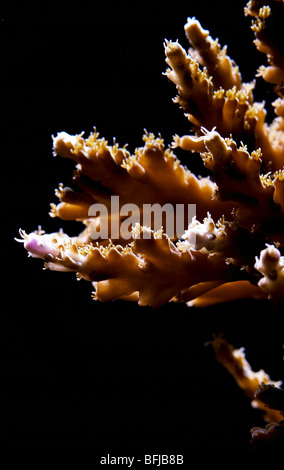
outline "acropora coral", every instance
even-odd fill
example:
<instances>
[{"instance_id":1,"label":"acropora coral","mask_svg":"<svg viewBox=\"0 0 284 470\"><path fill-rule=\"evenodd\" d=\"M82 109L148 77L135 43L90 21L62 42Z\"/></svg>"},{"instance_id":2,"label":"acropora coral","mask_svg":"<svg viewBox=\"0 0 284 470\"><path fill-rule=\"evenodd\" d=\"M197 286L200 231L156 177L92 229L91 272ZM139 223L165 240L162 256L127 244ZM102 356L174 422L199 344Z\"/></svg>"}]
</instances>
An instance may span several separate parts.
<instances>
[{"instance_id":1,"label":"acropora coral","mask_svg":"<svg viewBox=\"0 0 284 470\"><path fill-rule=\"evenodd\" d=\"M147 133L143 136L144 144L132 153L115 142L111 145L95 131L87 137L60 132L53 139L53 153L76 163L73 181L77 188L59 186L56 192L60 204L52 204L50 215L65 220L81 221L85 228L77 237L70 237L61 230L57 233L46 234L40 229L28 234L20 231L25 248L31 256L44 259L46 269L75 272L78 278L93 282L94 299L103 302L119 299L127 299L156 308L169 301L186 303L191 306L202 306L249 297L282 301L284 297L284 41L283 34L284 0L250 0L245 8L245 15L251 16L256 48L266 55L268 65L259 67L256 76L272 85L276 97L272 104L276 116L268 123L265 103L254 101L255 80L244 84L238 65L228 56L226 46L222 48L194 17L187 19L184 30L190 46L188 52L177 42L165 41L165 54L168 67L164 75L177 87L177 95L174 100L186 115L190 125L188 135L174 135L172 143L167 148L162 137ZM186 229L182 237L170 237L161 227L157 230L151 220L148 226L137 223L133 224L128 240L118 228L118 236L94 239L91 232L95 227L99 230L102 220L95 214L89 215L92 204L100 204L107 208L107 221L109 228L112 222L111 205L113 195L119 196L119 209L126 204L135 205L142 216L144 204L196 205L196 216L189 220L184 212ZM252 399L262 382L268 383L269 379L264 373L253 377L253 388L242 351L235 355L227 345L226 366L231 363L230 372L245 371L246 380L238 376L237 380ZM193 153L198 153L211 177L196 176L180 162L174 152L177 147ZM119 214L119 229L123 225L127 214ZM281 421L282 413L273 413L273 420ZM261 431L254 431L252 435L259 437Z\"/></svg>"}]
</instances>

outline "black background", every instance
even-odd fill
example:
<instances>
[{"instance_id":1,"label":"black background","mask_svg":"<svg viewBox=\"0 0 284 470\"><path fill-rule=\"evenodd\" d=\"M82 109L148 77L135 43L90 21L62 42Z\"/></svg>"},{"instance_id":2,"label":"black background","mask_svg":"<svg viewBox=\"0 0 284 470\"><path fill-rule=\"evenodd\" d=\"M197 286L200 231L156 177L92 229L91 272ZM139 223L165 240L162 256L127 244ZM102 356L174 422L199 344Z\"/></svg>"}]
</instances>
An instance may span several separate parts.
<instances>
[{"instance_id":1,"label":"black background","mask_svg":"<svg viewBox=\"0 0 284 470\"><path fill-rule=\"evenodd\" d=\"M111 143L114 136L121 145L128 143L131 151L142 144L143 130L161 134L168 145L176 132L180 135L189 131L188 122L172 99L176 95L175 87L162 74L165 70L163 43L165 38L179 41L187 48L183 27L188 16L196 16L220 43L228 45L228 54L239 63L244 81L251 81L258 66L266 61L254 48L250 20L243 15L244 2L239 1L227 2L230 9L221 7L222 2L201 1L197 2L68 2L55 5L25 2L18 5L12 2L1 18L2 109L1 166L2 212L1 223L2 297L1 320L1 426L3 441L13 448L93 448L97 457L102 451L127 456L134 452L174 452L201 449L250 449L250 428L255 425L264 425L261 412L252 409L250 403L228 373L216 360L211 347L204 344L221 331L225 338L237 348L245 346L247 357L255 371L263 367L275 381L283 378L283 315L271 303L247 300L201 309L171 303L157 310L121 302L102 304L91 299L91 285L84 281L77 282L74 275L44 271L42 261L28 258L22 246L14 241L20 227L29 232L41 225L45 231L56 231L62 226L71 236L82 230L78 223L66 223L48 216L50 202L57 202L53 192L60 182L70 186L73 168L72 162L52 157L52 136L63 130L70 133L91 132L94 126ZM198 157L176 153L193 171L203 172ZM269 99L271 87L258 85L255 93L258 100Z\"/></svg>"}]
</instances>

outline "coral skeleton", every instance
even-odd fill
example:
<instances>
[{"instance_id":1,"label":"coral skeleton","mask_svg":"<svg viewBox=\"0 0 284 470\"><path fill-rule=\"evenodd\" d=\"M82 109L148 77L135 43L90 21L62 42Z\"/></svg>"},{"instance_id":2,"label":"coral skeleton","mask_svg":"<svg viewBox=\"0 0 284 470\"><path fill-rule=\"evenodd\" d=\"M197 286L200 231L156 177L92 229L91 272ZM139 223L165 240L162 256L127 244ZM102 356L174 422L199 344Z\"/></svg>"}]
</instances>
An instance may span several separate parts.
<instances>
[{"instance_id":1,"label":"coral skeleton","mask_svg":"<svg viewBox=\"0 0 284 470\"><path fill-rule=\"evenodd\" d=\"M40 229L28 234L21 230L21 238L30 256L44 259L46 269L61 271L73 271L77 276L91 282L94 288L93 299L104 302L120 299L126 299L156 308L168 302L185 302L190 306L202 307L241 298L270 299L280 301L284 299L284 45L283 31L284 4L282 0L250 0L245 8L245 15L251 16L256 49L265 55L268 65L260 67L256 75L258 79L264 79L274 91L275 99L272 104L276 116L268 123L265 102L254 101L255 80L244 84L238 65L227 55L227 47L222 47L195 18L188 18L184 28L189 44L188 52L177 42L165 40L165 54L168 67L164 75L176 86L177 95L174 99L189 121L189 134L184 136L174 135L172 143L167 146L161 136L145 133L142 145L131 154L125 146L121 147L115 142L112 146L94 130L88 137L60 132L53 138L53 154L72 160L76 163L72 188L61 186L55 191L60 203L51 205L50 215L65 220L82 221L82 231L78 236L70 237L61 230L56 233L46 234ZM136 205L142 215L144 204L196 205L196 216L188 220L184 211L186 228L182 237L170 237L164 229L164 219L158 231L150 220L149 226L137 223L130 227L130 235L126 241L121 229L127 219L125 214L119 214L118 236L94 239L91 235L91 227L101 228L101 215L89 215L92 204L100 204L107 208L107 224L112 225L111 202L114 195L119 196L119 209L126 204ZM226 345L226 363L242 388L252 397L261 383L267 384L270 378L264 373L252 374L242 352L235 353ZM191 153L199 154L210 176L197 176L189 170ZM184 150L189 165L183 165L174 153L177 148ZM259 436L261 431L253 431Z\"/></svg>"}]
</instances>

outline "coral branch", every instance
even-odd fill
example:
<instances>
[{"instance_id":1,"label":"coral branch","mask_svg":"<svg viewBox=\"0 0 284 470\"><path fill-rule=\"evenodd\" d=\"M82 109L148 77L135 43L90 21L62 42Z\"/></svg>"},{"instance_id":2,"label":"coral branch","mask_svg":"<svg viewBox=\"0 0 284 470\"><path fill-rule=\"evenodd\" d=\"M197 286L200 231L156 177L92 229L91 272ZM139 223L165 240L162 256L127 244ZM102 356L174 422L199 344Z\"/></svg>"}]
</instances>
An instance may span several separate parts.
<instances>
[{"instance_id":1,"label":"coral branch","mask_svg":"<svg viewBox=\"0 0 284 470\"><path fill-rule=\"evenodd\" d=\"M200 23L194 18L188 18L187 22L184 27L186 36L192 47L189 51L189 54L196 59L199 64L206 68L206 69L213 80L213 84L215 89L223 88L224 90L228 90L234 87L238 90L240 90L242 85L241 75L237 66L230 58L227 54L227 49L225 46L222 50L217 40L213 40L209 34L209 31L203 29Z\"/></svg>"},{"instance_id":2,"label":"coral branch","mask_svg":"<svg viewBox=\"0 0 284 470\"><path fill-rule=\"evenodd\" d=\"M170 300L185 289L202 281L208 281L230 279L232 275L232 267L224 262L224 256L214 253L192 250L179 250L163 232L154 232L147 228L137 225L133 230L134 241L126 247L111 244L105 247L92 244L82 245L79 238L70 238L63 233L46 234L32 233L28 235L23 233L25 247L33 257L38 257L45 260L45 267L52 270L69 271L76 272L78 278L94 281L95 293L94 298L103 301L108 301L139 292L139 305L150 305L157 307ZM146 232L147 237L142 238Z\"/></svg>"},{"instance_id":3,"label":"coral branch","mask_svg":"<svg viewBox=\"0 0 284 470\"><path fill-rule=\"evenodd\" d=\"M265 404L261 399L257 397L256 393L262 385L261 384L267 385L268 384L276 387L280 387L282 383L281 381L273 382L267 373L262 370L254 372L245 357L244 348L238 349L234 349L226 340L219 336L214 338L212 342L206 343L212 345L217 359L229 372L234 378L239 386L252 401L251 403L254 408L258 408L265 411L264 419L268 422L280 422L283 418L282 412L278 410L267 408Z\"/></svg>"},{"instance_id":4,"label":"coral branch","mask_svg":"<svg viewBox=\"0 0 284 470\"><path fill-rule=\"evenodd\" d=\"M279 381L275 382L270 379L269 375L262 370L254 372L245 357L244 348L236 349L220 336L207 343L212 345L216 355L217 360L223 365L234 378L239 386L245 393L251 401L251 406L264 411L264 419L268 424L264 427L255 426L251 430L252 445L256 449L261 449L279 447L283 447L284 431L284 390L280 388L283 382Z\"/></svg>"},{"instance_id":5,"label":"coral branch","mask_svg":"<svg viewBox=\"0 0 284 470\"><path fill-rule=\"evenodd\" d=\"M176 84L179 94L175 101L185 110L190 121L197 127L215 128L224 137L230 135L242 138L247 134L252 134L259 120L263 121L263 111L261 106L253 102L252 91L255 83L242 83L241 76L238 68L226 53L226 48L221 49L218 41L211 38L208 31L204 30L195 18L189 18L185 28L186 35L192 46L189 50L189 56L178 43L167 42L165 52L167 57L166 61L170 67L166 72L167 77Z\"/></svg>"},{"instance_id":6,"label":"coral branch","mask_svg":"<svg viewBox=\"0 0 284 470\"><path fill-rule=\"evenodd\" d=\"M262 273L264 277L260 279L258 285L264 292L270 296L284 299L284 256L280 256L280 252L276 247L272 245L268 245L266 249L262 250L260 254L260 258L256 257L255 269Z\"/></svg>"},{"instance_id":7,"label":"coral branch","mask_svg":"<svg viewBox=\"0 0 284 470\"><path fill-rule=\"evenodd\" d=\"M248 228L257 225L261 231L265 225L265 232L277 241L282 240L283 226L283 171L278 172L273 175L264 175L260 174L262 159L261 161L262 154L260 149L249 154L244 145L238 148L235 142L231 139L225 139L221 137L219 133L215 131L207 132L204 129L205 136L197 138L185 135L181 141L184 149L193 151L198 147L206 167L211 170L218 188L217 193L219 199L223 201L234 201L236 209L236 215L241 226ZM202 145L204 150L202 153Z\"/></svg>"},{"instance_id":8,"label":"coral branch","mask_svg":"<svg viewBox=\"0 0 284 470\"><path fill-rule=\"evenodd\" d=\"M185 297L188 306L195 307L207 307L211 305L219 304L246 298L252 298L260 300L267 297L265 293L257 286L248 281L242 280L238 281L225 283L219 283L220 285L213 286L204 292L202 292L198 295L191 296L191 299L189 296Z\"/></svg>"},{"instance_id":9,"label":"coral branch","mask_svg":"<svg viewBox=\"0 0 284 470\"><path fill-rule=\"evenodd\" d=\"M88 139L83 139L82 135L72 136L62 132L54 138L54 153L65 158L71 158L78 164L74 179L83 192L77 193L68 188L61 187L56 193L60 200L60 204L52 207L52 215L65 219L83 220L88 218L88 211L91 204L102 203L107 207L109 216L111 216L111 195L118 195L120 207L126 204L136 204L142 212L142 204L183 204L185 209L185 225L190 222L187 218L187 205L196 204L197 217L202 218L209 212L217 219L223 215L229 217L233 207L230 203L223 203L214 197L217 187L209 178L198 178L181 164L170 149L165 149L164 143L161 138L155 138L152 134L148 134L143 137L145 143L144 147L136 149L133 156L124 148L119 148L117 144L109 147L105 139L99 139L96 132L90 135Z\"/></svg>"},{"instance_id":10,"label":"coral branch","mask_svg":"<svg viewBox=\"0 0 284 470\"><path fill-rule=\"evenodd\" d=\"M175 100L186 112L190 122L199 127L204 126L209 129L215 127L221 135L225 136L231 133L235 135L242 135L245 130L250 128L257 119L257 111L249 127L246 118L246 113L251 110L252 98L251 92L253 85L244 84L241 88L239 75L235 70L229 57L225 55L224 50L220 53L218 44L210 38L205 41L207 33L202 30L198 22L189 20L187 30L188 34L194 36L197 32L203 37L204 41L197 41L199 46L198 55L187 55L179 43L166 42L165 52L166 56L166 61L170 67L166 72L167 77L177 85L178 95ZM215 71L214 76L210 76L206 67L200 69L196 56L203 64L205 56L207 61L212 60L211 67ZM225 88L219 87L222 76ZM229 74L225 75L226 69L230 70ZM213 81L215 76L217 84ZM226 88L231 84L232 88ZM199 58L202 53L202 60ZM211 53L208 52L208 46Z\"/></svg>"},{"instance_id":11,"label":"coral branch","mask_svg":"<svg viewBox=\"0 0 284 470\"><path fill-rule=\"evenodd\" d=\"M256 38L254 42L258 50L266 54L270 65L267 67L262 66L259 70L259 76L262 76L266 81L277 85L275 89L279 94L283 96L284 70L284 57L283 34L284 5L282 0L267 0L263 1L255 0L250 0L245 9L245 14L253 17L252 28Z\"/></svg>"}]
</instances>

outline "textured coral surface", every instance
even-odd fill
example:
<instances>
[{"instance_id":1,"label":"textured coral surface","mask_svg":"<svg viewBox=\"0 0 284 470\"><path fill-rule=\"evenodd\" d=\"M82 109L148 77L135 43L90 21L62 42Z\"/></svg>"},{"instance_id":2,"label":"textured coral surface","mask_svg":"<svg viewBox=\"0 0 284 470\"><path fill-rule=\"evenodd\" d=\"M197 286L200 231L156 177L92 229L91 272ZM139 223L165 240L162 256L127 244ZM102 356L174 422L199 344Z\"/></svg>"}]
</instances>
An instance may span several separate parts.
<instances>
[{"instance_id":1,"label":"textured coral surface","mask_svg":"<svg viewBox=\"0 0 284 470\"><path fill-rule=\"evenodd\" d=\"M257 81L266 81L274 98L265 103L258 95L253 70L247 82L225 46L221 45L204 27L211 27L209 19L203 27L193 15L185 19L185 40L180 33L182 46L178 41L164 40L167 68L163 78L174 96L176 86L177 96L173 99L186 123L181 133L174 119L170 121L165 138L160 136L158 124L154 134L144 131L141 146L130 152L126 146L107 142L95 129L88 135L77 133L74 118L70 134L54 128L53 151L57 162L61 156L64 165L73 164L73 183L60 184L56 192L59 204L51 203L50 214L56 227L62 223L64 230L55 229L46 234L40 227L35 231L27 233L23 224L20 238L31 257L43 259L45 269L60 271L57 276L65 276L64 272L75 272L77 277L93 284L93 298L100 302L131 300L142 306L160 307L167 303L185 303L191 307L219 305L225 302L248 298L281 303L284 295L283 218L284 203L283 178L284 125L283 82L283 42L280 37L283 1L251 2L245 7L245 14L253 18L252 34L264 65L256 71ZM196 218L187 221L188 226L182 238L169 237L167 233L149 226L136 225L132 227L131 238L125 240L121 232L118 240L101 239L94 241L89 232L93 222L99 226L101 220L88 217L89 206L98 201L110 210L112 195L119 195L121 205L128 203L137 204L142 215L143 204L196 204ZM243 350L235 350L225 342L226 360L220 360L258 408L263 409L262 394L258 400L254 396L262 382L280 386L280 382L272 382L265 372L254 375L244 357ZM265 431L260 427L253 427L252 437L255 442L272 435L275 429L274 424ZM282 416L280 411L264 415L277 426ZM76 220L75 235L68 236L68 224ZM67 286L73 291L74 279L72 275ZM110 131L116 134L114 122ZM68 179L60 172L59 179ZM92 123L96 124L96 111ZM202 165L196 164L198 157Z\"/></svg>"}]
</instances>

